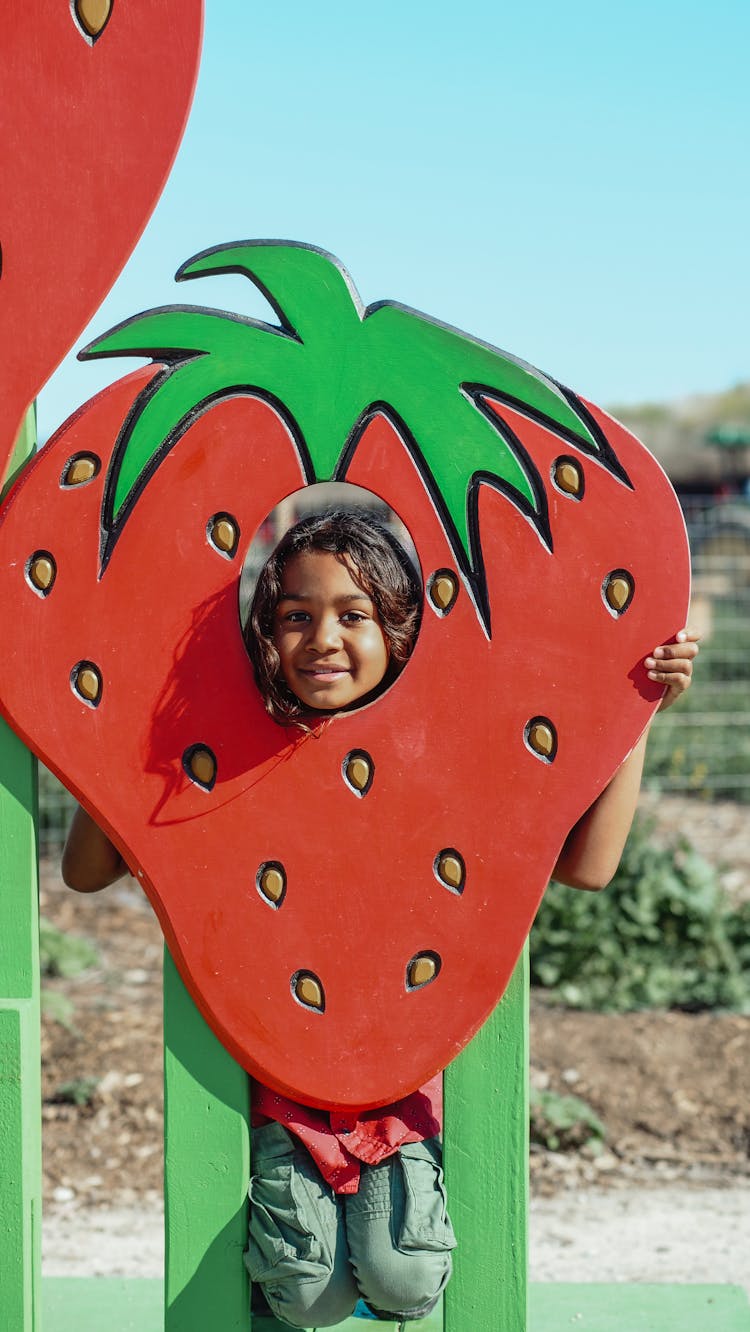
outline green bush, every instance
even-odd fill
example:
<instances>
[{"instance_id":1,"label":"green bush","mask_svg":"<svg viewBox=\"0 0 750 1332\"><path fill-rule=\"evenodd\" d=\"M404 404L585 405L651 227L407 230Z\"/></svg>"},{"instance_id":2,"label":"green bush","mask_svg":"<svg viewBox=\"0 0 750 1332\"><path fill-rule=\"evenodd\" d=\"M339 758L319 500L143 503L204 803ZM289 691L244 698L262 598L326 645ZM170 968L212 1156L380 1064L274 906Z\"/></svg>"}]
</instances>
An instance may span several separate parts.
<instances>
[{"instance_id":1,"label":"green bush","mask_svg":"<svg viewBox=\"0 0 750 1332\"><path fill-rule=\"evenodd\" d=\"M53 1094L49 1099L54 1103L72 1104L78 1107L89 1105L93 1102L100 1079L96 1077L81 1077L58 1085Z\"/></svg>"},{"instance_id":2,"label":"green bush","mask_svg":"<svg viewBox=\"0 0 750 1332\"><path fill-rule=\"evenodd\" d=\"M43 986L40 993L41 1011L43 1016L57 1023L73 1034L77 1034L74 1019L74 1006L69 997L56 990L52 990Z\"/></svg>"},{"instance_id":3,"label":"green bush","mask_svg":"<svg viewBox=\"0 0 750 1332\"><path fill-rule=\"evenodd\" d=\"M40 921L40 967L42 976L72 978L98 963L98 955L94 946L82 937L65 933L59 930L43 917Z\"/></svg>"},{"instance_id":4,"label":"green bush","mask_svg":"<svg viewBox=\"0 0 750 1332\"><path fill-rule=\"evenodd\" d=\"M692 1010L722 1008L750 1012L750 902L733 909L721 891L716 871L684 839L664 848L652 841L650 823L637 818L615 878L603 893L589 893L551 884L530 935L531 983L547 990L551 998L570 1007L612 1012L654 1007Z\"/></svg>"},{"instance_id":5,"label":"green bush","mask_svg":"<svg viewBox=\"0 0 750 1332\"><path fill-rule=\"evenodd\" d=\"M585 1146L593 1155L600 1151L605 1137L604 1125L587 1103L574 1095L562 1095L550 1090L541 1090L531 1087L530 1092L530 1141L553 1151L576 1150Z\"/></svg>"}]
</instances>

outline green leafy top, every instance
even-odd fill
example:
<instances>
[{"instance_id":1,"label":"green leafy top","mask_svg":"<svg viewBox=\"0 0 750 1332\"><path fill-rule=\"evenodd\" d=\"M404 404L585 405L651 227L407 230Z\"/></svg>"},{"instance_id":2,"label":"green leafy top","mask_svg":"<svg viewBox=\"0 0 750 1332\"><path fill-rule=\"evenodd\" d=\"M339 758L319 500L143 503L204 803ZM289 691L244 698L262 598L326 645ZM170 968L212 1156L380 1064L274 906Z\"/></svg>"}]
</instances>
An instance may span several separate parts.
<instances>
[{"instance_id":1,"label":"green leafy top","mask_svg":"<svg viewBox=\"0 0 750 1332\"><path fill-rule=\"evenodd\" d=\"M472 583L481 613L487 610L480 548L472 517L479 483L494 485L530 518L551 548L545 490L539 474L510 428L484 405L487 397L504 401L540 421L626 480L600 432L575 396L527 364L407 308L382 302L364 310L345 270L332 256L313 247L283 242L247 242L209 249L182 266L178 281L224 272L244 274L262 291L279 317L279 327L210 309L181 306L156 309L126 321L89 345L81 357L137 355L168 363L166 369L146 388L122 430L105 498L106 561L120 529L145 480L200 411L219 398L250 391L275 402L292 428L309 482L343 478L365 422L377 410L391 416L426 480L462 569Z\"/></svg>"}]
</instances>

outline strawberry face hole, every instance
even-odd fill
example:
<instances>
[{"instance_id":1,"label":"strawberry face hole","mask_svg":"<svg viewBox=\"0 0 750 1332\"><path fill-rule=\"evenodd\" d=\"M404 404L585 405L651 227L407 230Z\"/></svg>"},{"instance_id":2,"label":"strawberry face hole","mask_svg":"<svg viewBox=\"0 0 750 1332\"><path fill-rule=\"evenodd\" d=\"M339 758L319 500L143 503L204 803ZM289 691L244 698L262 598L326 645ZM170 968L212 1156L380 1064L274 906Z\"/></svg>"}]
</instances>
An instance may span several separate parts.
<instances>
[{"instance_id":1,"label":"strawberry face hole","mask_svg":"<svg viewBox=\"0 0 750 1332\"><path fill-rule=\"evenodd\" d=\"M424 591L414 545L403 522L379 497L360 487L342 483L320 483L293 493L268 514L250 545L240 579L240 623L257 684L269 714L280 724L306 727L318 716L352 711L375 700L395 682L411 656L419 631ZM357 796L365 795L371 785L373 766L351 765L345 762L343 776Z\"/></svg>"}]
</instances>

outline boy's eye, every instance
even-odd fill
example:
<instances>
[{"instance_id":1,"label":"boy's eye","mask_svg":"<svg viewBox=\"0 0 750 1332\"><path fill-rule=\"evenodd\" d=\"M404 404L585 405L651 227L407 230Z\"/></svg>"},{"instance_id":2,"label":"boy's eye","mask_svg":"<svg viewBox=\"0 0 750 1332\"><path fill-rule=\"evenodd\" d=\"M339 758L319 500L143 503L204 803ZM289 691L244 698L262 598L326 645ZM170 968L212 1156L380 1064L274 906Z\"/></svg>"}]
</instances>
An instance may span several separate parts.
<instances>
[{"instance_id":1,"label":"boy's eye","mask_svg":"<svg viewBox=\"0 0 750 1332\"><path fill-rule=\"evenodd\" d=\"M287 612L283 617L284 622L295 624L298 623L303 623L309 620L309 613L301 610Z\"/></svg>"},{"instance_id":2,"label":"boy's eye","mask_svg":"<svg viewBox=\"0 0 750 1332\"><path fill-rule=\"evenodd\" d=\"M360 622L365 621L368 617L362 612L350 611L345 613L342 617L343 623L354 622Z\"/></svg>"}]
</instances>

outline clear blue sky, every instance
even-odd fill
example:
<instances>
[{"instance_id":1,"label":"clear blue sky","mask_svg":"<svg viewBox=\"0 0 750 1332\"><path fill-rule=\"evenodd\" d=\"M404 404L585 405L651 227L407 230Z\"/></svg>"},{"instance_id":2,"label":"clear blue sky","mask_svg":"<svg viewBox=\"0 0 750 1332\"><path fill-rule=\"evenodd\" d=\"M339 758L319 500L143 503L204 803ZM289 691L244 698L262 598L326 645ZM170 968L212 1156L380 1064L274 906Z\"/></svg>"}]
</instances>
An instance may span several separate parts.
<instances>
[{"instance_id":1,"label":"clear blue sky","mask_svg":"<svg viewBox=\"0 0 750 1332\"><path fill-rule=\"evenodd\" d=\"M630 0L612 8L596 0L544 0L511 6L501 0L381 0L375 7L325 0L259 6L247 0L207 0L204 54L193 111L174 170L146 233L117 285L81 342L142 308L183 300L266 315L250 284L234 277L174 286L177 264L210 245L247 238L288 238L318 244L342 258L366 302L392 297L522 356L601 404L672 399L694 392L719 390L750 376L750 70L750 3L738 0ZM40 432L42 439L77 405L135 362L81 366L70 356L40 397Z\"/></svg>"}]
</instances>

